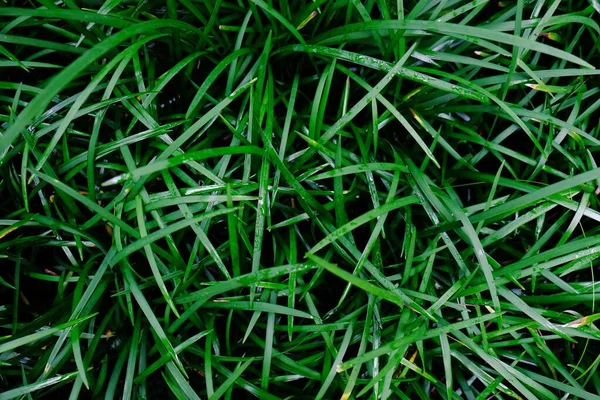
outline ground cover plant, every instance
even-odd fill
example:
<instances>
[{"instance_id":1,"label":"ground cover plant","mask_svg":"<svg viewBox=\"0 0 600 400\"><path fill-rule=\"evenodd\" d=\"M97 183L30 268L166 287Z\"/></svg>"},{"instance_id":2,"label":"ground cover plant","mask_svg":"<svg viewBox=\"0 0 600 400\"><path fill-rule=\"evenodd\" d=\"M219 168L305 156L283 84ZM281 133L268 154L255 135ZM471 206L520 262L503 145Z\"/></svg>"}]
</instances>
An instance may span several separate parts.
<instances>
[{"instance_id":1,"label":"ground cover plant","mask_svg":"<svg viewBox=\"0 0 600 400\"><path fill-rule=\"evenodd\" d=\"M247 1L213 0L0 0L0 399L24 398L223 399L600 399L600 351L596 301L600 251L599 84L600 3L596 0L552 1L377 0Z\"/></svg>"}]
</instances>

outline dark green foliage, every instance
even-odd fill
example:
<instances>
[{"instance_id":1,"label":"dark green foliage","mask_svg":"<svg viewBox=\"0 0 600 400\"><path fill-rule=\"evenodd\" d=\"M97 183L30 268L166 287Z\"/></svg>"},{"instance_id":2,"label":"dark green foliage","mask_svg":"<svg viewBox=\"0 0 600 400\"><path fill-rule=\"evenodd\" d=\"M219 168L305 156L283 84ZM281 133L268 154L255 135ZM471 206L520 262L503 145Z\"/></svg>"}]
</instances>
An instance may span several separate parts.
<instances>
[{"instance_id":1,"label":"dark green foliage","mask_svg":"<svg viewBox=\"0 0 600 400\"><path fill-rule=\"evenodd\" d=\"M600 244L599 184L600 115L600 4L597 0L555 1L420 0L211 1L189 0L0 0L0 398L239 399L486 399L491 398L600 399L600 332L596 326Z\"/></svg>"}]
</instances>

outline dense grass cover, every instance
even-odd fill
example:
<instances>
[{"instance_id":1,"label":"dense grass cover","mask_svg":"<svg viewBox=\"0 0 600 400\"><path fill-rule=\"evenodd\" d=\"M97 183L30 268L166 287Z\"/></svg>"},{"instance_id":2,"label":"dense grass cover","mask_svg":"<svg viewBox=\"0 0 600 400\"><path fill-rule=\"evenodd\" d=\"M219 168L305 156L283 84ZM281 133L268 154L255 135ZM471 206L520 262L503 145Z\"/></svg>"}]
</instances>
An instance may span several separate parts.
<instances>
[{"instance_id":1,"label":"dense grass cover","mask_svg":"<svg viewBox=\"0 0 600 400\"><path fill-rule=\"evenodd\" d=\"M0 17L0 398L267 399L600 399L600 350L596 303L600 242L599 212L600 92L600 3L596 0L554 1L420 0L209 1L193 0L1 0Z\"/></svg>"}]
</instances>

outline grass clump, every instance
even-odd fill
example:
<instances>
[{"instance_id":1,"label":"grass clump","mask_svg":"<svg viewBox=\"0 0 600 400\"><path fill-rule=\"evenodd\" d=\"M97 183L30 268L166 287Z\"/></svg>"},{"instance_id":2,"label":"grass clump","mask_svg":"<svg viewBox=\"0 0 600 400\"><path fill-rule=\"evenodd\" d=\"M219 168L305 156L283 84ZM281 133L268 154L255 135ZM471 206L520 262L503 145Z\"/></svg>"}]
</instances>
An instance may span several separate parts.
<instances>
[{"instance_id":1,"label":"grass clump","mask_svg":"<svg viewBox=\"0 0 600 400\"><path fill-rule=\"evenodd\" d=\"M3 0L0 13L0 398L75 398L454 399L600 399L600 352L596 302L600 234L598 149L600 8L597 1L357 1L97 0L30 1Z\"/></svg>"}]
</instances>

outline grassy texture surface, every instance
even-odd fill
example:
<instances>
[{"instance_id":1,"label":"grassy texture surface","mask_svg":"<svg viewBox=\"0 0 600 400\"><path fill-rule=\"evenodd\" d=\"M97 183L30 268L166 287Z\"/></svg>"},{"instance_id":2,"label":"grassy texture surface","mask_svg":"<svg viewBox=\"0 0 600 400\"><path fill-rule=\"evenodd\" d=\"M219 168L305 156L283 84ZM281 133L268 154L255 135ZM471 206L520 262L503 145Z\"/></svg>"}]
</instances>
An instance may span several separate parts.
<instances>
[{"instance_id":1,"label":"grassy texture surface","mask_svg":"<svg viewBox=\"0 0 600 400\"><path fill-rule=\"evenodd\" d=\"M600 234L597 190L600 182L599 74L600 4L597 0L552 1L376 0L303 1L93 0L1 0L0 13L0 399L23 398L336 399L600 399L600 351L596 304Z\"/></svg>"}]
</instances>

